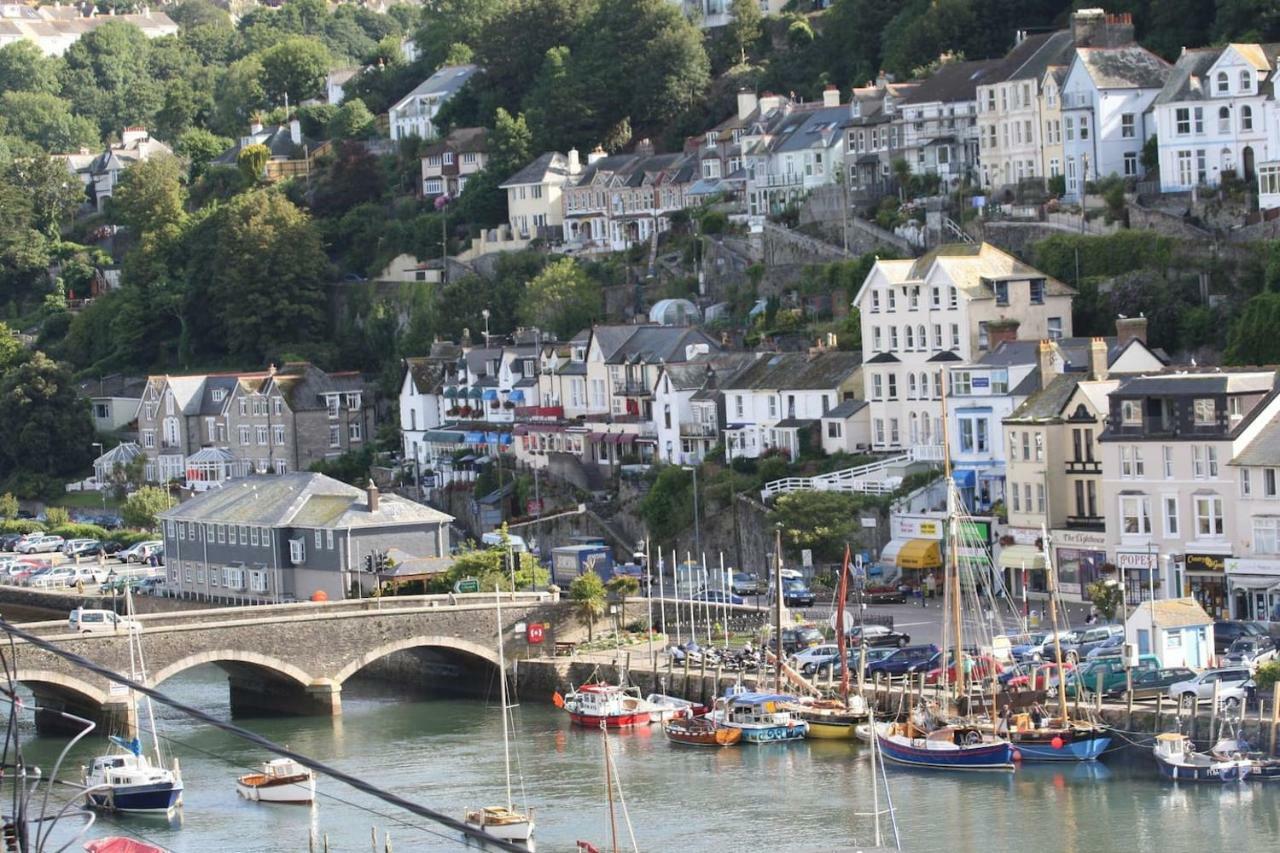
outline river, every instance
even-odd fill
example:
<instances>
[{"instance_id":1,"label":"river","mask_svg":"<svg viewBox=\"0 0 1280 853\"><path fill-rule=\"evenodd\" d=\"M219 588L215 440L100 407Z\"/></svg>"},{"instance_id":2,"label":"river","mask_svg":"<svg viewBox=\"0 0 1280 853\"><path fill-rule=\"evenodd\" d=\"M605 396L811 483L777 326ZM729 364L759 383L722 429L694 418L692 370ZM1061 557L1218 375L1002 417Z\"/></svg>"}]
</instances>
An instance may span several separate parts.
<instances>
[{"instance_id":1,"label":"river","mask_svg":"<svg viewBox=\"0 0 1280 853\"><path fill-rule=\"evenodd\" d=\"M1162 782L1149 759L1113 754L1107 763L1065 768L1030 765L1008 774L944 774L889 767L890 786L906 851L1161 851L1167 853L1270 849L1280 835L1280 786L1193 787ZM819 741L713 750L674 746L655 728L610 736L639 848L645 851L843 851L870 843L870 819L856 813L871 811L870 769L865 750L854 743ZM500 712L482 700L410 698L373 686L345 688L343 717L241 720L251 729L424 805L460 817L465 807L499 803L503 798ZM309 835L327 836L332 851L369 851L371 827L391 836L394 851L458 849L463 844L447 831L320 777L320 800L313 808L253 804L236 797L234 779L265 756L232 736L193 722L161 706L157 708L166 749L180 757L187 794L181 816L170 821L148 818L99 819L92 836L124 831L176 851L306 851ZM539 851L571 851L579 838L608 850L600 733L573 729L554 707L531 697L516 710L517 754L528 802L535 807ZM228 716L226 677L214 667L200 667L165 682L167 693L219 716ZM28 725L23 734L27 760L48 768L65 741L38 737ZM101 748L98 741L76 752L72 768Z\"/></svg>"}]
</instances>

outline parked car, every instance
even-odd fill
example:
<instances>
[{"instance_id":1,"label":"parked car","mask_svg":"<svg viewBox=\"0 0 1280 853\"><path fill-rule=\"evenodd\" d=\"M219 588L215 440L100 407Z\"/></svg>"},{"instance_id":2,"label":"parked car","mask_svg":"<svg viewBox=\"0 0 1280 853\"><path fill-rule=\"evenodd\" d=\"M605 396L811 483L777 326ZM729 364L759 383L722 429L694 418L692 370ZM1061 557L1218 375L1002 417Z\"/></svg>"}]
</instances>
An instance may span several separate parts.
<instances>
[{"instance_id":1,"label":"parked car","mask_svg":"<svg viewBox=\"0 0 1280 853\"><path fill-rule=\"evenodd\" d=\"M25 537L16 548L17 553L24 554L55 552L59 550L64 543L64 537L44 534Z\"/></svg>"},{"instance_id":2,"label":"parked car","mask_svg":"<svg viewBox=\"0 0 1280 853\"><path fill-rule=\"evenodd\" d=\"M1093 647L1085 656L1085 660L1093 660L1106 657L1119 657L1123 656L1125 640L1125 635L1121 633L1112 635L1099 644Z\"/></svg>"},{"instance_id":3,"label":"parked car","mask_svg":"<svg viewBox=\"0 0 1280 853\"><path fill-rule=\"evenodd\" d=\"M867 666L867 673L869 677L877 673L893 676L903 675L928 662L940 652L934 644L927 645L904 646Z\"/></svg>"},{"instance_id":4,"label":"parked car","mask_svg":"<svg viewBox=\"0 0 1280 853\"><path fill-rule=\"evenodd\" d=\"M65 588L74 584L75 572L75 567L70 565L64 565L40 570L34 573L26 580L25 585L37 589Z\"/></svg>"},{"instance_id":5,"label":"parked car","mask_svg":"<svg viewBox=\"0 0 1280 853\"><path fill-rule=\"evenodd\" d=\"M961 660L972 662L966 674L967 679L987 679L993 674L999 677L1004 670L1003 664L991 655L973 655L966 652ZM914 671L924 672L926 684L938 684L943 675L943 653L939 652ZM944 655L948 663L946 675L948 682L954 683L958 677L955 666L953 653L949 652Z\"/></svg>"},{"instance_id":6,"label":"parked car","mask_svg":"<svg viewBox=\"0 0 1280 853\"><path fill-rule=\"evenodd\" d=\"M906 633L897 631L881 625L868 625L855 627L848 631L846 635L850 644L856 646L891 646L906 647L910 642L910 635Z\"/></svg>"},{"instance_id":7,"label":"parked car","mask_svg":"<svg viewBox=\"0 0 1280 853\"><path fill-rule=\"evenodd\" d=\"M1247 636L1263 636L1268 634L1266 629L1253 622L1237 620L1214 622L1214 642L1215 654L1220 655L1225 654L1237 639Z\"/></svg>"},{"instance_id":8,"label":"parked car","mask_svg":"<svg viewBox=\"0 0 1280 853\"><path fill-rule=\"evenodd\" d=\"M1101 644L1114 635L1123 635L1125 628L1121 625L1107 625L1085 629L1069 642L1060 642L1064 659L1083 660L1092 649Z\"/></svg>"},{"instance_id":9,"label":"parked car","mask_svg":"<svg viewBox=\"0 0 1280 853\"><path fill-rule=\"evenodd\" d=\"M837 656L816 666L811 674L819 678L837 678L844 674ZM896 647L868 647L865 651L867 667L897 651ZM847 653L847 664L850 670L851 676L856 676L860 666L860 658L865 650L859 648L848 648Z\"/></svg>"},{"instance_id":10,"label":"parked car","mask_svg":"<svg viewBox=\"0 0 1280 853\"><path fill-rule=\"evenodd\" d=\"M141 578L134 589L135 594L143 595L164 596L167 592L165 584L166 579L163 574L159 574Z\"/></svg>"},{"instance_id":11,"label":"parked car","mask_svg":"<svg viewBox=\"0 0 1280 853\"><path fill-rule=\"evenodd\" d=\"M66 542L61 550L67 557L88 557L95 556L102 551L102 543L95 539L74 539Z\"/></svg>"},{"instance_id":12,"label":"parked car","mask_svg":"<svg viewBox=\"0 0 1280 853\"><path fill-rule=\"evenodd\" d=\"M838 658L838 646L833 643L826 643L804 649L790 658L790 665L803 674L810 674L816 671L819 665L823 663L828 663Z\"/></svg>"},{"instance_id":13,"label":"parked car","mask_svg":"<svg viewBox=\"0 0 1280 853\"><path fill-rule=\"evenodd\" d=\"M1097 690L1098 680L1101 675L1102 682L1102 692L1104 696L1123 695L1128 683L1125 662L1120 656L1099 658L1084 662L1072 673L1067 676L1067 697L1074 697L1078 689L1082 690L1081 696L1093 694ZM1148 654L1139 656L1137 666L1131 670L1135 678L1140 673L1157 671L1161 664L1156 656Z\"/></svg>"},{"instance_id":14,"label":"parked car","mask_svg":"<svg viewBox=\"0 0 1280 853\"><path fill-rule=\"evenodd\" d=\"M1234 641L1222 657L1224 666L1243 666L1253 670L1260 664L1275 659L1277 655L1277 647L1275 642L1269 635L1259 636L1248 635L1240 637Z\"/></svg>"},{"instance_id":15,"label":"parked car","mask_svg":"<svg viewBox=\"0 0 1280 853\"><path fill-rule=\"evenodd\" d=\"M101 550L104 556L113 556L124 548L123 543L115 540L107 540L100 543Z\"/></svg>"},{"instance_id":16,"label":"parked car","mask_svg":"<svg viewBox=\"0 0 1280 853\"><path fill-rule=\"evenodd\" d=\"M23 538L23 534L17 533L0 534L0 551L8 552L12 552L17 542Z\"/></svg>"},{"instance_id":17,"label":"parked car","mask_svg":"<svg viewBox=\"0 0 1280 853\"><path fill-rule=\"evenodd\" d=\"M1146 700L1155 699L1162 695L1166 695L1169 687L1173 684L1194 679L1196 674L1191 670L1184 667L1175 667L1135 672L1132 681L1132 691L1134 700Z\"/></svg>"},{"instance_id":18,"label":"parked car","mask_svg":"<svg viewBox=\"0 0 1280 853\"><path fill-rule=\"evenodd\" d=\"M906 594L901 588L893 587L881 587L865 590L862 595L862 600L868 604L901 604L906 603Z\"/></svg>"},{"instance_id":19,"label":"parked car","mask_svg":"<svg viewBox=\"0 0 1280 853\"><path fill-rule=\"evenodd\" d=\"M819 645L823 642L824 638L820 630L811 626L803 626L798 628L782 630L782 638L783 655L796 654L804 649Z\"/></svg>"},{"instance_id":20,"label":"parked car","mask_svg":"<svg viewBox=\"0 0 1280 853\"><path fill-rule=\"evenodd\" d=\"M749 573L737 573L732 576L731 591L736 595L744 596L751 595L757 595L759 592L758 578L753 574Z\"/></svg>"},{"instance_id":21,"label":"parked car","mask_svg":"<svg viewBox=\"0 0 1280 853\"><path fill-rule=\"evenodd\" d=\"M692 600L700 602L707 602L715 604L719 604L726 603L734 605L741 605L745 603L743 598L736 595L718 590L705 590L693 595Z\"/></svg>"},{"instance_id":22,"label":"parked car","mask_svg":"<svg viewBox=\"0 0 1280 853\"><path fill-rule=\"evenodd\" d=\"M108 610L77 608L70 613L68 620L68 627L70 631L81 633L110 632L120 630L135 630L141 627L139 623Z\"/></svg>"},{"instance_id":23,"label":"parked car","mask_svg":"<svg viewBox=\"0 0 1280 853\"><path fill-rule=\"evenodd\" d=\"M1031 662L1037 662L1043 660L1052 660L1054 656L1054 632L1038 632L1013 639L1010 650L1011 654L1016 660ZM1081 632L1073 630L1062 630L1057 633L1060 643L1066 643L1077 640Z\"/></svg>"},{"instance_id":24,"label":"parked car","mask_svg":"<svg viewBox=\"0 0 1280 853\"><path fill-rule=\"evenodd\" d=\"M144 562L154 554L162 550L163 542L159 540L152 540L137 543L129 548L118 552L115 556L120 561L126 563Z\"/></svg>"},{"instance_id":25,"label":"parked car","mask_svg":"<svg viewBox=\"0 0 1280 853\"><path fill-rule=\"evenodd\" d=\"M811 590L806 586L803 580L795 579L783 580L783 594L784 604L789 607L805 607L812 606L815 601L815 597Z\"/></svg>"},{"instance_id":26,"label":"parked car","mask_svg":"<svg viewBox=\"0 0 1280 853\"><path fill-rule=\"evenodd\" d=\"M1241 667L1206 670L1193 678L1171 684L1166 693L1173 702L1190 701L1197 699L1211 699L1214 693L1214 685L1218 685L1219 702L1228 707L1238 707L1248 698L1253 686L1250 669Z\"/></svg>"}]
</instances>

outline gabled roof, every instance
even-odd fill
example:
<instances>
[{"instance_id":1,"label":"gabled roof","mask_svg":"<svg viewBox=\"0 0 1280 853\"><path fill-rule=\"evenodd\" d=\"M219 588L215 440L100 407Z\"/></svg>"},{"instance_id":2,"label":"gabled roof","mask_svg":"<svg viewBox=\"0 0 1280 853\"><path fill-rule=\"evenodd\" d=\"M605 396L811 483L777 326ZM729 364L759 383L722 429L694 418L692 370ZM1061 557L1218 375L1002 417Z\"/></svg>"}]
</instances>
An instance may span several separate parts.
<instances>
[{"instance_id":1,"label":"gabled roof","mask_svg":"<svg viewBox=\"0 0 1280 853\"><path fill-rule=\"evenodd\" d=\"M939 102L950 103L976 100L976 87L987 82L987 76L999 63L994 60L976 61L950 62L941 66L903 99L901 103L905 106L914 104Z\"/></svg>"},{"instance_id":2,"label":"gabled roof","mask_svg":"<svg viewBox=\"0 0 1280 853\"><path fill-rule=\"evenodd\" d=\"M570 176L567 156L558 152L546 152L511 176L499 186L504 189L515 186L562 182Z\"/></svg>"},{"instance_id":3,"label":"gabled roof","mask_svg":"<svg viewBox=\"0 0 1280 853\"><path fill-rule=\"evenodd\" d=\"M1036 422L1054 419L1061 416L1064 408L1074 393L1083 376L1076 374L1064 373L1056 376L1043 388L1033 393L1003 421ZM1039 371L1035 370L1036 377L1039 381Z\"/></svg>"},{"instance_id":4,"label":"gabled roof","mask_svg":"<svg viewBox=\"0 0 1280 853\"><path fill-rule=\"evenodd\" d=\"M1210 94L1204 77L1225 50L1220 47L1186 49L1179 57L1170 72L1164 86L1153 102L1153 106L1191 100L1207 100Z\"/></svg>"},{"instance_id":5,"label":"gabled roof","mask_svg":"<svg viewBox=\"0 0 1280 853\"><path fill-rule=\"evenodd\" d=\"M422 150L422 156L427 156L439 154L449 151L460 153L487 153L487 129L482 127L470 127L466 128L455 128L444 138Z\"/></svg>"},{"instance_id":6,"label":"gabled roof","mask_svg":"<svg viewBox=\"0 0 1280 853\"><path fill-rule=\"evenodd\" d=\"M978 85L986 85L1014 80L1039 79L1049 66L1069 63L1073 47L1072 34L1068 29L1054 32L1029 35L1013 46L1003 58L996 61Z\"/></svg>"},{"instance_id":7,"label":"gabled roof","mask_svg":"<svg viewBox=\"0 0 1280 853\"><path fill-rule=\"evenodd\" d=\"M958 289L963 291L971 298L994 298L994 291L984 281L1022 277L1045 279L1045 293L1051 296L1075 294L1074 290L1065 284L1048 276L991 244L984 242L979 244L969 243L945 244L914 260L876 261L876 268L882 270L891 282L923 281L937 264L941 266ZM865 288L865 282L854 302L860 302Z\"/></svg>"},{"instance_id":8,"label":"gabled roof","mask_svg":"<svg viewBox=\"0 0 1280 853\"><path fill-rule=\"evenodd\" d=\"M1248 445L1232 460L1230 464L1241 466L1275 466L1280 467L1280 415L1276 415L1268 422Z\"/></svg>"},{"instance_id":9,"label":"gabled roof","mask_svg":"<svg viewBox=\"0 0 1280 853\"><path fill-rule=\"evenodd\" d=\"M609 364L679 362L687 360L687 346L705 344L711 352L719 352L719 344L704 332L695 328L652 325L604 325L594 327L592 331L595 342L605 362Z\"/></svg>"},{"instance_id":10,"label":"gabled roof","mask_svg":"<svg viewBox=\"0 0 1280 853\"><path fill-rule=\"evenodd\" d=\"M427 79L397 101L391 109L398 110L408 102L421 97L435 96L445 99L452 97L459 90L478 72L479 68L473 64L443 66L437 70Z\"/></svg>"},{"instance_id":11,"label":"gabled roof","mask_svg":"<svg viewBox=\"0 0 1280 853\"><path fill-rule=\"evenodd\" d=\"M1229 372L1217 370L1210 372L1191 372L1179 371L1145 374L1123 381L1113 394L1125 397L1199 395L1268 392L1272 390L1276 375L1270 371L1245 371Z\"/></svg>"},{"instance_id":12,"label":"gabled roof","mask_svg":"<svg viewBox=\"0 0 1280 853\"><path fill-rule=\"evenodd\" d=\"M1106 48L1077 48L1076 60L1087 72L1097 89L1161 89L1168 78L1172 68L1167 62L1147 49L1136 44L1124 47Z\"/></svg>"},{"instance_id":13,"label":"gabled roof","mask_svg":"<svg viewBox=\"0 0 1280 853\"><path fill-rule=\"evenodd\" d=\"M1194 598L1179 598L1177 599L1162 599L1154 602L1144 601L1136 607L1134 614L1129 617L1131 620L1140 616L1151 621L1161 629L1178 628L1210 625L1215 621Z\"/></svg>"},{"instance_id":14,"label":"gabled roof","mask_svg":"<svg viewBox=\"0 0 1280 853\"><path fill-rule=\"evenodd\" d=\"M814 354L804 353L781 353L762 357L721 387L729 390L833 390L849 379L852 374L861 368L862 359L860 353L835 351Z\"/></svg>"},{"instance_id":15,"label":"gabled roof","mask_svg":"<svg viewBox=\"0 0 1280 853\"><path fill-rule=\"evenodd\" d=\"M756 353L738 352L724 352L698 356L689 362L664 364L662 371L670 382L673 390L679 391L700 390L705 387L714 388L732 380L737 373L751 364L760 356Z\"/></svg>"}]
</instances>

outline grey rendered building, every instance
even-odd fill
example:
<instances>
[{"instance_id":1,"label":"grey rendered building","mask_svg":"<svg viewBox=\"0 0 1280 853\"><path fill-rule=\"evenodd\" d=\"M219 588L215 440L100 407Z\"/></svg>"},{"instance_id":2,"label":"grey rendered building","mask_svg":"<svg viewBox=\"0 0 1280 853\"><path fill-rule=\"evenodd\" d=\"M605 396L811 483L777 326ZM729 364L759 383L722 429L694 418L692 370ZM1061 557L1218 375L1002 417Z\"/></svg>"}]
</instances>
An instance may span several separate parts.
<instances>
[{"instance_id":1,"label":"grey rendered building","mask_svg":"<svg viewBox=\"0 0 1280 853\"><path fill-rule=\"evenodd\" d=\"M331 601L345 598L365 565L365 556L395 550L416 558L438 559L449 553L449 515L395 495L381 495L374 486L362 490L317 473L295 472L237 479L161 513L168 586L180 596L202 600L253 603L308 598L322 591Z\"/></svg>"}]
</instances>

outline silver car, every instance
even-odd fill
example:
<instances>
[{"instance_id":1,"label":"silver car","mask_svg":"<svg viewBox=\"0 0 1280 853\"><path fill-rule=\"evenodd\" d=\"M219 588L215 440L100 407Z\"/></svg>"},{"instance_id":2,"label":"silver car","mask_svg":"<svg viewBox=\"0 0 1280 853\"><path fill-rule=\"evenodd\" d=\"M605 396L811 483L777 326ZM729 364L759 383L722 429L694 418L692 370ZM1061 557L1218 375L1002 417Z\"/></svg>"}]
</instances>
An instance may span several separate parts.
<instances>
[{"instance_id":1,"label":"silver car","mask_svg":"<svg viewBox=\"0 0 1280 853\"><path fill-rule=\"evenodd\" d=\"M1198 699L1212 699L1217 684L1219 702L1223 707L1238 708L1245 702L1253 685L1250 671L1246 668L1227 668L1204 671L1194 678L1172 684L1168 689L1168 696L1174 702L1193 702Z\"/></svg>"}]
</instances>

